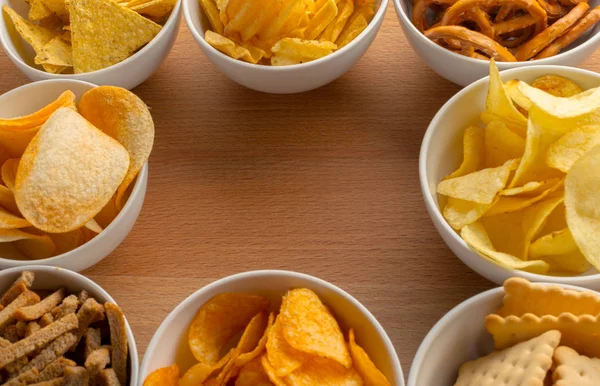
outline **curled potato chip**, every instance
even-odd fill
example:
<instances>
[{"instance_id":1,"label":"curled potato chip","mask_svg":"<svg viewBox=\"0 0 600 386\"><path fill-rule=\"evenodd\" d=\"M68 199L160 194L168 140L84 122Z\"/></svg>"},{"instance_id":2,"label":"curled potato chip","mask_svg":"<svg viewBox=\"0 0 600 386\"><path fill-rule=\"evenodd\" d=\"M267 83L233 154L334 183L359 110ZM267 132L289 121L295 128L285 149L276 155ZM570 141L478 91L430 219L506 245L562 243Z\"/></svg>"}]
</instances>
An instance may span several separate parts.
<instances>
[{"instance_id":1,"label":"curled potato chip","mask_svg":"<svg viewBox=\"0 0 600 386\"><path fill-rule=\"evenodd\" d=\"M485 154L484 155L485 134L484 130L475 126L470 126L465 129L463 140L463 161L458 169L444 178L445 180L467 175L481 169L483 165Z\"/></svg>"},{"instance_id":2,"label":"curled potato chip","mask_svg":"<svg viewBox=\"0 0 600 386\"><path fill-rule=\"evenodd\" d=\"M525 150L525 140L521 137L512 131L503 123L499 121L491 121L486 126L484 133L484 140L485 144L484 153L484 164L486 168L491 168L500 166L512 159L522 158Z\"/></svg>"},{"instance_id":3,"label":"curled potato chip","mask_svg":"<svg viewBox=\"0 0 600 386\"><path fill-rule=\"evenodd\" d=\"M565 180L553 178L546 181L536 189L526 194L507 196L501 196L484 215L486 217L513 212L526 208L542 200L563 188ZM511 188L507 191L514 191L519 188Z\"/></svg>"},{"instance_id":4,"label":"curled potato chip","mask_svg":"<svg viewBox=\"0 0 600 386\"><path fill-rule=\"evenodd\" d=\"M15 190L15 182L20 160L20 159L16 158L6 160L2 166L1 171L1 176L4 183L6 187L10 190L14 192Z\"/></svg>"},{"instance_id":5,"label":"curled potato chip","mask_svg":"<svg viewBox=\"0 0 600 386\"><path fill-rule=\"evenodd\" d=\"M122 199L128 187L134 180L149 157L153 146L155 132L152 117L145 103L133 93L123 88L111 86L100 86L87 91L81 98L78 108L83 117L105 133L113 138L123 145L130 155L129 167L125 176L117 191L116 198L116 204L119 209L123 207Z\"/></svg>"},{"instance_id":6,"label":"curled potato chip","mask_svg":"<svg viewBox=\"0 0 600 386\"><path fill-rule=\"evenodd\" d=\"M273 367L277 376L283 378L299 368L302 364L308 358L306 354L293 348L293 347L288 344L283 335L281 324L278 317L271 329L270 329L266 346L267 355L269 362Z\"/></svg>"},{"instance_id":7,"label":"curled potato chip","mask_svg":"<svg viewBox=\"0 0 600 386\"><path fill-rule=\"evenodd\" d=\"M252 63L258 63L264 56L261 51L261 50L252 52L248 49L242 46L237 45L234 41L226 37L210 31L206 31L205 36L206 42L218 50L235 59L240 59ZM253 56L253 54L259 53L259 56Z\"/></svg>"},{"instance_id":8,"label":"curled potato chip","mask_svg":"<svg viewBox=\"0 0 600 386\"><path fill-rule=\"evenodd\" d=\"M494 203L488 204L479 204L463 200L448 197L447 202L443 210L443 215L451 227L457 230L461 229L465 226L474 223L487 213L495 204Z\"/></svg>"},{"instance_id":9,"label":"curled potato chip","mask_svg":"<svg viewBox=\"0 0 600 386\"><path fill-rule=\"evenodd\" d=\"M390 382L387 379L375 365L371 360L363 348L358 345L355 340L354 330L350 328L349 335L349 346L354 366L360 375L364 379L366 386L391 386Z\"/></svg>"},{"instance_id":10,"label":"curled potato chip","mask_svg":"<svg viewBox=\"0 0 600 386\"><path fill-rule=\"evenodd\" d=\"M16 229L0 229L0 243L5 243L10 242L21 252L30 259L43 259L48 258L54 255L56 250L56 247L52 239L46 235L37 235L29 233Z\"/></svg>"},{"instance_id":11,"label":"curled potato chip","mask_svg":"<svg viewBox=\"0 0 600 386\"><path fill-rule=\"evenodd\" d=\"M9 211L13 214L18 215L19 211L12 191L6 187L0 184L0 206L1 206Z\"/></svg>"},{"instance_id":12,"label":"curled potato chip","mask_svg":"<svg viewBox=\"0 0 600 386\"><path fill-rule=\"evenodd\" d=\"M220 353L223 348L234 335L246 327L253 317L259 313L268 310L270 304L269 300L261 296L235 293L222 293L212 298L202 306L196 315L189 329L188 336L188 344L194 356L199 362L207 364L214 364L218 362Z\"/></svg>"},{"instance_id":13,"label":"curled potato chip","mask_svg":"<svg viewBox=\"0 0 600 386\"><path fill-rule=\"evenodd\" d=\"M178 386L195 386L203 384L207 379L211 377L229 363L233 356L234 348L229 353L221 358L217 363L213 365L209 365L204 363L198 363L186 371L179 381Z\"/></svg>"},{"instance_id":14,"label":"curled potato chip","mask_svg":"<svg viewBox=\"0 0 600 386\"><path fill-rule=\"evenodd\" d=\"M531 85L532 87L537 88L557 97L561 97L566 98L574 96L583 92L582 88L572 81L566 78L556 75L544 75L534 80Z\"/></svg>"},{"instance_id":15,"label":"curled potato chip","mask_svg":"<svg viewBox=\"0 0 600 386\"><path fill-rule=\"evenodd\" d=\"M266 354L261 357L261 362L266 373L270 381L276 386L289 386L285 381L277 376L274 369L269 362Z\"/></svg>"},{"instance_id":16,"label":"curled potato chip","mask_svg":"<svg viewBox=\"0 0 600 386\"><path fill-rule=\"evenodd\" d=\"M531 101L526 97L522 94L518 87L519 81L518 79L513 79L504 83L504 88L506 93L516 105L526 111L530 111L529 110L531 106Z\"/></svg>"},{"instance_id":17,"label":"curled potato chip","mask_svg":"<svg viewBox=\"0 0 600 386\"><path fill-rule=\"evenodd\" d=\"M574 162L587 152L600 143L600 125L589 125L575 128L564 135L550 145L546 154L546 161L547 165L563 172L567 173Z\"/></svg>"},{"instance_id":18,"label":"curled potato chip","mask_svg":"<svg viewBox=\"0 0 600 386\"><path fill-rule=\"evenodd\" d=\"M178 384L180 371L177 365L173 364L172 366L168 367L161 368L154 371L145 379L143 386L177 386Z\"/></svg>"},{"instance_id":19,"label":"curled potato chip","mask_svg":"<svg viewBox=\"0 0 600 386\"><path fill-rule=\"evenodd\" d=\"M256 357L241 368L240 372L235 382L235 386L272 386L273 384L270 380L262 365L261 359L260 357Z\"/></svg>"},{"instance_id":20,"label":"curled potato chip","mask_svg":"<svg viewBox=\"0 0 600 386\"><path fill-rule=\"evenodd\" d=\"M483 257L498 265L511 269L517 269L532 273L545 274L549 271L549 264L541 260L534 260L524 261L510 254L499 252L495 249L488 235L484 226L479 221L466 226L461 229L461 236L467 244Z\"/></svg>"},{"instance_id":21,"label":"curled potato chip","mask_svg":"<svg viewBox=\"0 0 600 386\"><path fill-rule=\"evenodd\" d=\"M15 184L15 198L20 211L27 220L37 228L46 232L55 233L67 232L79 228L89 221L104 207L123 180L129 166L129 156L125 148L116 141L93 126L75 111L65 108L60 108L51 116L28 146L20 161Z\"/></svg>"},{"instance_id":22,"label":"curled potato chip","mask_svg":"<svg viewBox=\"0 0 600 386\"><path fill-rule=\"evenodd\" d=\"M288 292L283 299L279 316L284 338L295 349L307 353L316 355L331 359L339 363L346 368L350 368L352 362L341 330L337 322L315 293L307 289L295 289Z\"/></svg>"},{"instance_id":23,"label":"curled potato chip","mask_svg":"<svg viewBox=\"0 0 600 386\"><path fill-rule=\"evenodd\" d=\"M600 205L598 201L600 188L600 179L596 171L600 170L600 146L596 146L577 160L570 169L565 180L565 203L567 224L574 240L585 257L596 269L600 269L600 226Z\"/></svg>"},{"instance_id":24,"label":"curled potato chip","mask_svg":"<svg viewBox=\"0 0 600 386\"><path fill-rule=\"evenodd\" d=\"M274 322L274 314L270 313L267 323L267 327L255 348L252 351L240 354L235 360L235 367L241 368L251 361L261 356L265 352L267 339Z\"/></svg>"},{"instance_id":25,"label":"curled potato chip","mask_svg":"<svg viewBox=\"0 0 600 386\"><path fill-rule=\"evenodd\" d=\"M48 118L57 110L62 107L75 108L75 94L71 91L65 91L55 100L41 109L29 115L20 117L5 119L0 119L0 129L5 129L14 128L23 130L24 129L38 127L45 123Z\"/></svg>"},{"instance_id":26,"label":"curled potato chip","mask_svg":"<svg viewBox=\"0 0 600 386\"><path fill-rule=\"evenodd\" d=\"M577 95L573 97L567 98L555 96L541 89L531 86L525 82L520 81L518 86L520 91L535 105L547 114L557 118L572 118L590 114L596 111L600 110L600 87L587 90L585 94Z\"/></svg>"},{"instance_id":27,"label":"curled potato chip","mask_svg":"<svg viewBox=\"0 0 600 386\"><path fill-rule=\"evenodd\" d=\"M336 362L326 358L312 357L308 362L304 363L302 367L297 370L286 377L287 383L292 386L336 385L337 386L362 386L363 382L362 378L354 368L347 369Z\"/></svg>"}]
</instances>

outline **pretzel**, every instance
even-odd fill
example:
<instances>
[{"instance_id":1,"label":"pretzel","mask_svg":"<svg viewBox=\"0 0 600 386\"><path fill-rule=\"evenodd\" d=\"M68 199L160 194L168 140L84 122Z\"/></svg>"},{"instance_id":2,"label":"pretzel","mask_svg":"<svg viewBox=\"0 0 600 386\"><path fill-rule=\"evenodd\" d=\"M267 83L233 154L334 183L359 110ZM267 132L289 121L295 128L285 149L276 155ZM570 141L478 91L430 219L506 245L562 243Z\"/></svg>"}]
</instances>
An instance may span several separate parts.
<instances>
[{"instance_id":1,"label":"pretzel","mask_svg":"<svg viewBox=\"0 0 600 386\"><path fill-rule=\"evenodd\" d=\"M506 37L499 36L495 39L503 46L509 48L515 48L519 46L529 39L533 35L534 31L534 26L531 26L521 31L514 31L521 34L511 33L506 34Z\"/></svg>"},{"instance_id":2,"label":"pretzel","mask_svg":"<svg viewBox=\"0 0 600 386\"><path fill-rule=\"evenodd\" d=\"M539 4L546 12L549 18L554 18L554 19L563 17L569 10L569 7L564 6L560 3L550 3L545 0L536 0Z\"/></svg>"},{"instance_id":3,"label":"pretzel","mask_svg":"<svg viewBox=\"0 0 600 386\"><path fill-rule=\"evenodd\" d=\"M556 39L562 35L586 13L590 6L586 3L581 3L576 6L566 15L557 21L541 33L519 47L515 53L515 57L520 61L525 61L535 56L546 47L552 43Z\"/></svg>"},{"instance_id":4,"label":"pretzel","mask_svg":"<svg viewBox=\"0 0 600 386\"><path fill-rule=\"evenodd\" d=\"M555 40L538 54L534 59L540 59L550 57L559 53L562 49L570 44L577 39L589 29L595 25L596 23L600 21L600 6L597 6L580 19L575 25L559 38Z\"/></svg>"},{"instance_id":5,"label":"pretzel","mask_svg":"<svg viewBox=\"0 0 600 386\"><path fill-rule=\"evenodd\" d=\"M474 46L474 50L481 51L487 55L500 61L516 61L515 57L505 48L489 37L480 33L473 31L461 26L439 26L441 27L431 28L425 32L425 36L433 40L446 39L456 39L466 44Z\"/></svg>"},{"instance_id":6,"label":"pretzel","mask_svg":"<svg viewBox=\"0 0 600 386\"><path fill-rule=\"evenodd\" d=\"M537 21L533 16L529 15L525 15L518 17L501 22L498 23L493 26L493 30L494 36L502 35L521 30L525 28L535 24Z\"/></svg>"},{"instance_id":7,"label":"pretzel","mask_svg":"<svg viewBox=\"0 0 600 386\"><path fill-rule=\"evenodd\" d=\"M496 15L494 20L496 23L504 21L514 10L514 8L513 4L506 4L502 6L501 6L497 14Z\"/></svg>"}]
</instances>

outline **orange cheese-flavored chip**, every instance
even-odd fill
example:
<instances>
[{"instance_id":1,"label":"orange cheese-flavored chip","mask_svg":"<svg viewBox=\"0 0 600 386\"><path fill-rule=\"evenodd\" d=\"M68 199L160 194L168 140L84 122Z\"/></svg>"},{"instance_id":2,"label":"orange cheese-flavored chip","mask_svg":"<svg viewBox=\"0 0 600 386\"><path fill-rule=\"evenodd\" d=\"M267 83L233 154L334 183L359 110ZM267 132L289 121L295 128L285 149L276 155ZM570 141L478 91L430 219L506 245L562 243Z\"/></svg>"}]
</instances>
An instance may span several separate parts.
<instances>
[{"instance_id":1,"label":"orange cheese-flavored chip","mask_svg":"<svg viewBox=\"0 0 600 386\"><path fill-rule=\"evenodd\" d=\"M273 384L270 380L262 365L260 357L256 357L251 361L241 368L240 372L235 382L235 386L272 386Z\"/></svg>"},{"instance_id":2,"label":"orange cheese-flavored chip","mask_svg":"<svg viewBox=\"0 0 600 386\"><path fill-rule=\"evenodd\" d=\"M161 368L153 372L148 376L144 382L143 386L177 386L178 384L180 371L177 365L173 364L172 366L168 367Z\"/></svg>"},{"instance_id":3,"label":"orange cheese-flavored chip","mask_svg":"<svg viewBox=\"0 0 600 386\"><path fill-rule=\"evenodd\" d=\"M282 327L284 339L297 350L331 359L347 368L351 367L352 361L341 330L337 322L315 293L308 289L296 289L288 292L283 300L279 317Z\"/></svg>"},{"instance_id":4,"label":"orange cheese-flavored chip","mask_svg":"<svg viewBox=\"0 0 600 386\"><path fill-rule=\"evenodd\" d=\"M241 368L251 361L260 356L265 352L266 348L266 344L268 339L268 335L273 325L274 321L274 314L270 313L267 323L267 327L255 348L252 351L240 354L235 360L235 365L237 368Z\"/></svg>"},{"instance_id":5,"label":"orange cheese-flavored chip","mask_svg":"<svg viewBox=\"0 0 600 386\"><path fill-rule=\"evenodd\" d=\"M288 384L282 379L277 376L274 369L269 362L266 354L261 357L261 362L266 373L270 381L276 386L288 386Z\"/></svg>"},{"instance_id":6,"label":"orange cheese-flavored chip","mask_svg":"<svg viewBox=\"0 0 600 386\"><path fill-rule=\"evenodd\" d=\"M390 386L391 384L371 360L366 352L356 343L355 339L354 330L350 328L349 335L349 346L354 366L364 380L366 385L371 386Z\"/></svg>"},{"instance_id":7,"label":"orange cheese-flavored chip","mask_svg":"<svg viewBox=\"0 0 600 386\"><path fill-rule=\"evenodd\" d=\"M234 352L233 348L229 353L221 358L217 363L213 365L209 365L204 363L198 363L186 371L179 381L178 386L195 386L203 384L206 380L212 376L230 362Z\"/></svg>"},{"instance_id":8,"label":"orange cheese-flavored chip","mask_svg":"<svg viewBox=\"0 0 600 386\"><path fill-rule=\"evenodd\" d=\"M292 386L308 386L321 385L344 386L362 386L364 383L362 378L354 368L347 369L336 362L326 358L312 357L309 361L305 362L300 368L285 378L287 383Z\"/></svg>"},{"instance_id":9,"label":"orange cheese-flavored chip","mask_svg":"<svg viewBox=\"0 0 600 386\"><path fill-rule=\"evenodd\" d=\"M266 344L267 356L278 377L284 377L288 375L299 368L302 364L308 358L306 354L293 348L293 347L288 344L283 335L282 326L278 317L269 332L268 339Z\"/></svg>"}]
</instances>

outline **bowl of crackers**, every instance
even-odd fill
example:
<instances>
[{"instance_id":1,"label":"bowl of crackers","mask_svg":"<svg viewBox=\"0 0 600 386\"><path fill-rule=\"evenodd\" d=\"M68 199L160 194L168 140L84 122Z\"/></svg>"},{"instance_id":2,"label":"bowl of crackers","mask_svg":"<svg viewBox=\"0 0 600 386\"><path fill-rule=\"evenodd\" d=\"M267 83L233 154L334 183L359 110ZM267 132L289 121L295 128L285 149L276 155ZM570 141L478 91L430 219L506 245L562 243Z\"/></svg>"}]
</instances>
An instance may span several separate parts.
<instances>
[{"instance_id":1,"label":"bowl of crackers","mask_svg":"<svg viewBox=\"0 0 600 386\"><path fill-rule=\"evenodd\" d=\"M13 268L0 272L1 305L0 316L0 366L3 385L86 385L90 384L115 386L124 385L137 386L138 368L138 355L132 331L122 311L109 294L90 279L69 270L44 266L33 266L25 268Z\"/></svg>"},{"instance_id":2,"label":"bowl of crackers","mask_svg":"<svg viewBox=\"0 0 600 386\"><path fill-rule=\"evenodd\" d=\"M238 386L273 385L405 385L401 367L393 345L384 330L370 312L348 293L329 283L311 276L294 272L269 270L248 272L226 277L204 287L179 304L165 319L150 342L140 369L140 384L147 386L185 386L234 384Z\"/></svg>"},{"instance_id":3,"label":"bowl of crackers","mask_svg":"<svg viewBox=\"0 0 600 386\"><path fill-rule=\"evenodd\" d=\"M124 240L136 221L144 201L148 175L147 160L153 147L154 125L148 108L141 99L127 89L111 86L99 86L76 80L48 80L28 84L0 96L0 269L28 265L51 265L78 271L88 268L107 256Z\"/></svg>"},{"instance_id":4,"label":"bowl of crackers","mask_svg":"<svg viewBox=\"0 0 600 386\"><path fill-rule=\"evenodd\" d=\"M325 1L305 0L298 1L292 0L238 0L225 2L213 0L184 0L183 13L192 35L209 60L225 75L239 84L258 91L281 94L297 93L314 89L329 83L346 73L365 53L373 41L381 25L387 8L388 0L329 0Z\"/></svg>"},{"instance_id":5,"label":"bowl of crackers","mask_svg":"<svg viewBox=\"0 0 600 386\"><path fill-rule=\"evenodd\" d=\"M180 21L180 2L176 0L137 0L123 1L101 0L1 0L3 17L0 21L0 41L7 55L24 74L34 81L48 79L76 79L100 85L111 85L131 89L148 79L158 68L171 50L178 32Z\"/></svg>"},{"instance_id":6,"label":"bowl of crackers","mask_svg":"<svg viewBox=\"0 0 600 386\"><path fill-rule=\"evenodd\" d=\"M575 286L533 283L521 278L509 278L502 287L484 292L465 301L451 310L432 328L419 347L409 374L408 386L527 385L541 385L579 386L600 384L600 321L597 316L600 311L600 293Z\"/></svg>"},{"instance_id":7,"label":"bowl of crackers","mask_svg":"<svg viewBox=\"0 0 600 386\"><path fill-rule=\"evenodd\" d=\"M600 230L598 187L600 182L600 118L600 75L580 69L556 66L532 66L499 72L493 60L490 64L490 76L463 89L447 102L434 117L424 137L420 154L420 180L426 207L438 231L451 250L468 266L481 275L498 284L511 277L519 276L532 281L570 284L595 289L600 288L600 253L597 235Z\"/></svg>"},{"instance_id":8,"label":"bowl of crackers","mask_svg":"<svg viewBox=\"0 0 600 386\"><path fill-rule=\"evenodd\" d=\"M394 0L397 15L404 32L412 47L425 64L443 77L461 86L465 86L487 75L488 62L491 58L497 60L500 70L533 65L554 65L577 66L589 57L600 45L600 0L578 1L560 0L464 0L454 1L432 0Z\"/></svg>"}]
</instances>

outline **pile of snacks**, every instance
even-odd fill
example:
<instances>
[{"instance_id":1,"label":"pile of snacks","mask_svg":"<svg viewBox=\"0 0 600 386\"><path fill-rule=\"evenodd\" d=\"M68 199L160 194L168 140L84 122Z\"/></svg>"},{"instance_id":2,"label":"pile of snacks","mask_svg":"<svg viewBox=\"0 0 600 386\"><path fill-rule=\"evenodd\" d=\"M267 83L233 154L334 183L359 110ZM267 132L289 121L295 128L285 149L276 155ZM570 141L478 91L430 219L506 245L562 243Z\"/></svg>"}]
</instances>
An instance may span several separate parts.
<instances>
[{"instance_id":1,"label":"pile of snacks","mask_svg":"<svg viewBox=\"0 0 600 386\"><path fill-rule=\"evenodd\" d=\"M27 21L14 10L4 5L3 10L9 16L17 32L35 51L34 63L50 73L56 74L65 73L85 73L103 69L125 60L153 39L162 29L161 25L169 16L177 0L139 0L123 1L101 0L26 0L31 5Z\"/></svg>"},{"instance_id":2,"label":"pile of snacks","mask_svg":"<svg viewBox=\"0 0 600 386\"><path fill-rule=\"evenodd\" d=\"M112 222L127 200L132 184L151 152L154 136L154 125L148 108L136 95L124 89L102 85L83 94L77 109L72 91L65 92L49 105L30 115L11 119L0 119L0 147L1 177L4 185L0 185L0 257L12 259L42 259L67 252L87 242Z\"/></svg>"},{"instance_id":3,"label":"pile of snacks","mask_svg":"<svg viewBox=\"0 0 600 386\"><path fill-rule=\"evenodd\" d=\"M356 343L353 329L349 331L347 343L335 318L315 293L307 289L292 289L284 296L278 315L269 314L270 302L265 297L236 293L223 293L216 296L203 305L189 328L188 341L190 349L198 363L185 372L180 379L178 364L156 370L145 379L144 386L189 386L234 384L238 386L274 385L278 386L311 385L360 385L389 386L388 380L376 367L362 348ZM232 340L243 331L242 336L232 349Z\"/></svg>"},{"instance_id":4,"label":"pile of snacks","mask_svg":"<svg viewBox=\"0 0 600 386\"><path fill-rule=\"evenodd\" d=\"M595 293L588 291L581 292L563 289L559 286L532 284L523 279L511 278L504 283L505 294L502 307L496 313L486 317L485 323L487 331L493 336L496 351L489 355L466 363L461 366L456 386L485 385L499 384L508 385L534 385L579 386L600 384L600 321L598 317L600 310L600 297Z\"/></svg>"},{"instance_id":5,"label":"pile of snacks","mask_svg":"<svg viewBox=\"0 0 600 386\"><path fill-rule=\"evenodd\" d=\"M210 0L200 0L200 4L213 29L205 33L205 40L215 48L233 58L252 63L269 64L276 66L290 65L308 62L326 56L350 43L367 27L375 12L375 0L232 0L228 1Z\"/></svg>"},{"instance_id":6,"label":"pile of snacks","mask_svg":"<svg viewBox=\"0 0 600 386\"><path fill-rule=\"evenodd\" d=\"M84 290L76 294L70 294L63 288L53 291L33 291L34 272L25 271L4 293L0 299L1 308L0 315L0 378L4 385L10 386L33 385L94 385L123 386L128 385L128 347L124 315L118 306L112 303L100 304Z\"/></svg>"},{"instance_id":7,"label":"pile of snacks","mask_svg":"<svg viewBox=\"0 0 600 386\"><path fill-rule=\"evenodd\" d=\"M524 82L515 80L503 84L492 60L486 110L480 115L486 129L475 126L467 128L464 135L464 157L461 166L438 184L437 192L447 198L442 214L450 225L460 233L465 242L482 256L504 267L542 274L573 275L585 272L592 266L600 270L600 215L598 197L600 185L600 127L600 87L584 91L571 80L551 75L539 78L531 86Z\"/></svg>"},{"instance_id":8,"label":"pile of snacks","mask_svg":"<svg viewBox=\"0 0 600 386\"><path fill-rule=\"evenodd\" d=\"M457 53L473 58L487 60L491 58L501 61L524 61L532 59L540 59L554 56L589 30L600 20L600 6L588 11L590 7L587 1L561 0L516 0L512 1L500 0L461 0L455 1L433 0L415 0L412 12L413 24L426 36L445 48Z\"/></svg>"}]
</instances>

